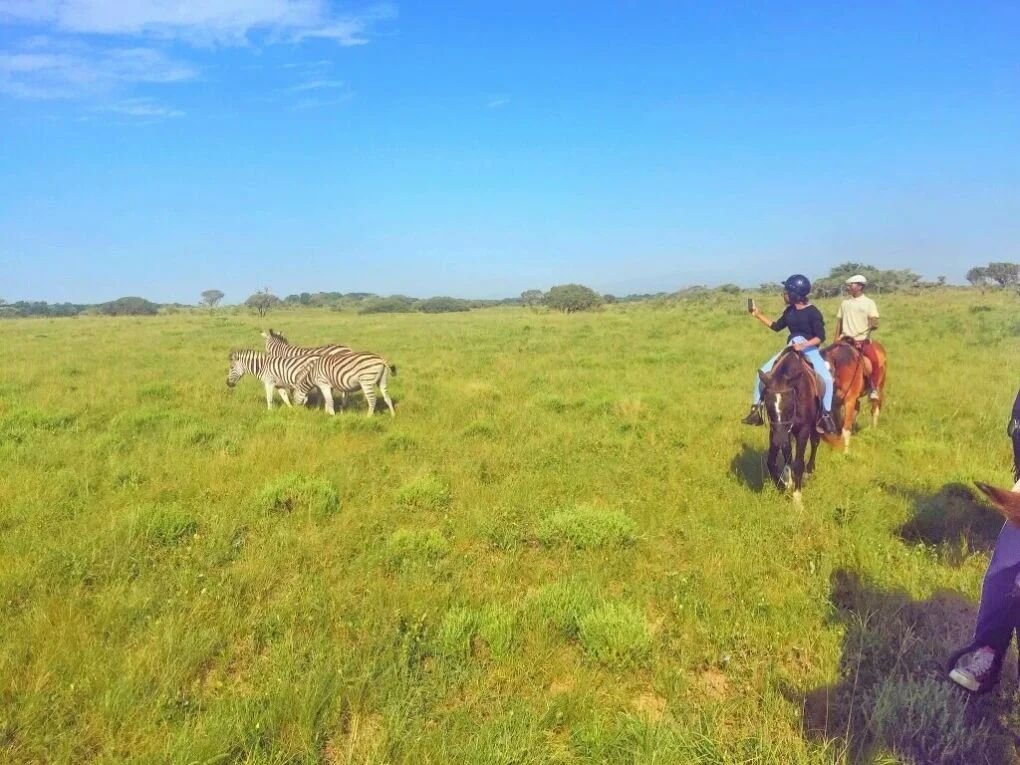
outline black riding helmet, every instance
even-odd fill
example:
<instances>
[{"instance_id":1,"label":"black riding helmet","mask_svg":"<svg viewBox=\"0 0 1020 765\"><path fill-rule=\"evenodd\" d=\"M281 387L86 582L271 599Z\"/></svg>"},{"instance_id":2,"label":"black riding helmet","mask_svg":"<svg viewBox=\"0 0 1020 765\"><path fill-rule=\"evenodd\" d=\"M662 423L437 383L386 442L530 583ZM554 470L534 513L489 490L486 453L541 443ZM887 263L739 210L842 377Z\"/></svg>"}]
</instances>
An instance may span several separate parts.
<instances>
[{"instance_id":1,"label":"black riding helmet","mask_svg":"<svg viewBox=\"0 0 1020 765\"><path fill-rule=\"evenodd\" d=\"M801 274L794 274L787 278L783 283L783 288L795 296L802 298L807 298L811 291L812 286L810 280L805 276Z\"/></svg>"}]
</instances>

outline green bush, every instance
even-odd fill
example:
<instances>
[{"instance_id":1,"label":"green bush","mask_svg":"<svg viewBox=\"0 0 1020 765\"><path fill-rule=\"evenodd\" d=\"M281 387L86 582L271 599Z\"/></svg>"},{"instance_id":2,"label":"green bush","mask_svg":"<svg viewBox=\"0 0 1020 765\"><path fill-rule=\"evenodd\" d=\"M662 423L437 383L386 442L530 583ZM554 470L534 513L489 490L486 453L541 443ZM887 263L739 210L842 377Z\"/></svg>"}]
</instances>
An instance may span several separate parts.
<instances>
[{"instance_id":1,"label":"green bush","mask_svg":"<svg viewBox=\"0 0 1020 765\"><path fill-rule=\"evenodd\" d=\"M622 603L604 603L578 620L578 637L585 651L599 661L607 665L620 668L643 664L649 658L651 650L651 636L642 614L632 607Z\"/></svg>"},{"instance_id":2,"label":"green bush","mask_svg":"<svg viewBox=\"0 0 1020 765\"><path fill-rule=\"evenodd\" d=\"M385 544L384 557L388 567L394 569L406 569L418 565L434 563L448 554L450 546L442 534L433 529L423 531L408 529L399 529L390 535Z\"/></svg>"},{"instance_id":3,"label":"green bush","mask_svg":"<svg viewBox=\"0 0 1020 765\"><path fill-rule=\"evenodd\" d=\"M557 512L543 520L539 526L537 536L540 542L547 546L567 543L579 549L585 549L632 544L637 538L635 521L623 512L582 506Z\"/></svg>"},{"instance_id":4,"label":"green bush","mask_svg":"<svg viewBox=\"0 0 1020 765\"><path fill-rule=\"evenodd\" d=\"M400 507L413 510L437 511L449 509L452 497L448 484L442 479L433 475L424 475L402 486L397 494L397 502Z\"/></svg>"},{"instance_id":5,"label":"green bush","mask_svg":"<svg viewBox=\"0 0 1020 765\"><path fill-rule=\"evenodd\" d=\"M267 483L255 497L254 504L257 510L266 513L285 513L304 512L315 517L325 517L336 513L340 508L340 501L338 493L332 485L324 480L293 473Z\"/></svg>"}]
</instances>

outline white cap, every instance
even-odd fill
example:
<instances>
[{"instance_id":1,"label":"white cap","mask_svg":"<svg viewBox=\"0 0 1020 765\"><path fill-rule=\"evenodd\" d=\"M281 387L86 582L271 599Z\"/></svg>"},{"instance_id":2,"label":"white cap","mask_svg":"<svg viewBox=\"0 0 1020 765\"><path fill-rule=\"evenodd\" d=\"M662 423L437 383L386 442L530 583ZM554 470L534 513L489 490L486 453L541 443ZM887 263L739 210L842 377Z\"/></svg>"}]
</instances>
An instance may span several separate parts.
<instances>
[{"instance_id":1,"label":"white cap","mask_svg":"<svg viewBox=\"0 0 1020 765\"><path fill-rule=\"evenodd\" d=\"M852 284L857 284L866 285L867 281L866 277L860 274L856 274L846 279L845 284L849 285Z\"/></svg>"}]
</instances>

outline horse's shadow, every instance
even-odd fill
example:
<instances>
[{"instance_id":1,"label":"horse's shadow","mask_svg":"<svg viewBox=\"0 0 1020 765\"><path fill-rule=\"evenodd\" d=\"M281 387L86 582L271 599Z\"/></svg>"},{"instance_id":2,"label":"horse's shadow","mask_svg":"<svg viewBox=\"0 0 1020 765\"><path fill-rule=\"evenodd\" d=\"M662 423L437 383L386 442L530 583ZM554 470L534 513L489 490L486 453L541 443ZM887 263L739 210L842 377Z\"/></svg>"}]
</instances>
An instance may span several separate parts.
<instances>
[{"instance_id":1,"label":"horse's shadow","mask_svg":"<svg viewBox=\"0 0 1020 765\"><path fill-rule=\"evenodd\" d=\"M767 450L754 447L746 442L742 444L740 452L733 457L730 464L730 473L756 493L761 493L771 481L766 464Z\"/></svg>"},{"instance_id":2,"label":"horse's shadow","mask_svg":"<svg viewBox=\"0 0 1020 765\"><path fill-rule=\"evenodd\" d=\"M945 562L958 567L974 552L991 552L1003 523L1001 515L980 500L977 494L966 485L959 483L948 483L932 495L911 489L885 486L885 490L909 499L914 507L913 517L901 526L898 533L903 540L910 543L920 543L936 546Z\"/></svg>"},{"instance_id":3,"label":"horse's shadow","mask_svg":"<svg viewBox=\"0 0 1020 765\"><path fill-rule=\"evenodd\" d=\"M787 698L803 706L803 734L809 740L841 753L848 762L873 762L878 755L894 755L898 761L911 764L942 763L1006 762L1015 756L1013 733L1002 726L1001 718L1015 689L1015 666L1010 659L1002 674L1007 699L995 693L972 698L945 678L944 662L952 650L970 640L977 610L973 602L956 592L939 592L924 600L913 600L905 591L884 590L865 582L855 573L841 569L832 574L830 600L834 609L833 621L843 626L843 643L838 682L807 691L783 690Z\"/></svg>"}]
</instances>

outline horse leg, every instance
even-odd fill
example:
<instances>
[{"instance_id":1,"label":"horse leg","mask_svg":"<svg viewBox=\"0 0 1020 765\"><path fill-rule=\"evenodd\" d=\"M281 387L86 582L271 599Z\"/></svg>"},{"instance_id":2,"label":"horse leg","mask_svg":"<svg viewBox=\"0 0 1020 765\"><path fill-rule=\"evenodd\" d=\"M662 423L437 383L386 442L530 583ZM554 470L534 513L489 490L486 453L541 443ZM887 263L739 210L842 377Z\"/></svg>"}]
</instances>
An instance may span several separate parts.
<instances>
[{"instance_id":1,"label":"horse leg","mask_svg":"<svg viewBox=\"0 0 1020 765\"><path fill-rule=\"evenodd\" d=\"M778 463L778 457L780 450L778 446L770 441L767 457L767 467L770 475L778 491L782 491L784 487L781 474Z\"/></svg>"},{"instance_id":2,"label":"horse leg","mask_svg":"<svg viewBox=\"0 0 1020 765\"><path fill-rule=\"evenodd\" d=\"M788 436L781 448L784 460L783 483L783 488L789 490L795 483L795 479L792 474L791 469L793 466L793 451L791 443L791 436ZM812 427L815 425L812 421Z\"/></svg>"},{"instance_id":3,"label":"horse leg","mask_svg":"<svg viewBox=\"0 0 1020 765\"><path fill-rule=\"evenodd\" d=\"M814 473L817 448L820 441L820 436L815 429L809 435L811 448L808 461L805 469L806 473L810 475Z\"/></svg>"},{"instance_id":4,"label":"horse leg","mask_svg":"<svg viewBox=\"0 0 1020 765\"><path fill-rule=\"evenodd\" d=\"M805 468L805 462L804 458L808 439L808 435L803 428L798 431L796 438L796 455L793 461L793 480L794 485L793 498L795 503L800 504L801 500L801 493Z\"/></svg>"}]
</instances>

